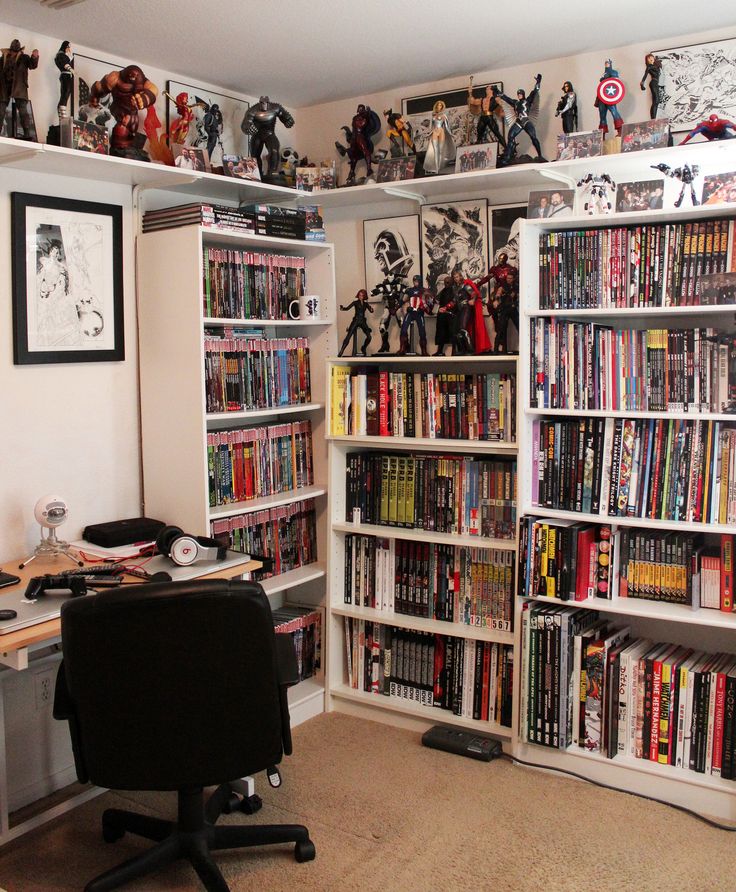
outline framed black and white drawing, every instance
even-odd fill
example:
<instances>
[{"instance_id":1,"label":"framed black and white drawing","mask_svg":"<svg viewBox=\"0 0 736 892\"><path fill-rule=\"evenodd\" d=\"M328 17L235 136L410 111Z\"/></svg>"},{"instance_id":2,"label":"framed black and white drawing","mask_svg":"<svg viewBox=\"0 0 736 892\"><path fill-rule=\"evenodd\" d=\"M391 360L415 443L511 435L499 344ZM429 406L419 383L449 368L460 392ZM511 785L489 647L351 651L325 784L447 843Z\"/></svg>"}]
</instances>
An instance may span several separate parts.
<instances>
[{"instance_id":1,"label":"framed black and white drawing","mask_svg":"<svg viewBox=\"0 0 736 892\"><path fill-rule=\"evenodd\" d=\"M12 222L13 344L15 364L33 364L124 360L122 243L122 210L121 206L12 192L11 199Z\"/></svg>"},{"instance_id":2,"label":"framed black and white drawing","mask_svg":"<svg viewBox=\"0 0 736 892\"><path fill-rule=\"evenodd\" d=\"M421 210L421 229L422 263L426 285L433 293L437 293L443 277L459 270L465 278L477 278L486 274L488 266L487 235L487 199L479 199L459 202L423 206Z\"/></svg>"},{"instance_id":3,"label":"framed black and white drawing","mask_svg":"<svg viewBox=\"0 0 736 892\"><path fill-rule=\"evenodd\" d=\"M426 151L431 128L433 106L440 99L445 103L445 111L455 144L458 147L472 144L476 141L478 117L471 114L468 103L468 87L441 93L434 93L402 100L402 117L412 125L414 142L418 153ZM475 100L485 98L487 86L497 86L500 92L503 92L503 82L493 84L473 85L473 96ZM499 125L503 131L504 123L501 119Z\"/></svg>"},{"instance_id":4,"label":"framed black and white drawing","mask_svg":"<svg viewBox=\"0 0 736 892\"><path fill-rule=\"evenodd\" d=\"M175 104L179 99L190 108L193 117L182 139L175 140L189 146L208 148L208 138L205 117L209 109L216 105L222 116L222 128L210 155L210 162L213 167L223 167L223 155L239 155L244 158L250 156L248 136L241 130L242 121L250 104L246 101L202 87L170 80L167 82L166 113L166 131L171 136L171 126L179 116Z\"/></svg>"},{"instance_id":5,"label":"framed black and white drawing","mask_svg":"<svg viewBox=\"0 0 736 892\"><path fill-rule=\"evenodd\" d=\"M731 120L736 116L736 38L654 51L663 64L660 80L661 98L657 116L670 118L672 130L678 132L689 131L713 112Z\"/></svg>"},{"instance_id":6,"label":"framed black and white drawing","mask_svg":"<svg viewBox=\"0 0 736 892\"><path fill-rule=\"evenodd\" d=\"M527 205L513 204L494 206L489 209L489 255L493 264L497 263L498 255L502 252L507 254L509 264L518 268L519 238L520 220L527 218Z\"/></svg>"},{"instance_id":7,"label":"framed black and white drawing","mask_svg":"<svg viewBox=\"0 0 736 892\"><path fill-rule=\"evenodd\" d=\"M365 220L363 224L364 238L365 286L369 293L389 275L393 274L406 279L409 284L413 275L421 275L421 259L419 237L419 217L415 214L381 219Z\"/></svg>"}]
</instances>

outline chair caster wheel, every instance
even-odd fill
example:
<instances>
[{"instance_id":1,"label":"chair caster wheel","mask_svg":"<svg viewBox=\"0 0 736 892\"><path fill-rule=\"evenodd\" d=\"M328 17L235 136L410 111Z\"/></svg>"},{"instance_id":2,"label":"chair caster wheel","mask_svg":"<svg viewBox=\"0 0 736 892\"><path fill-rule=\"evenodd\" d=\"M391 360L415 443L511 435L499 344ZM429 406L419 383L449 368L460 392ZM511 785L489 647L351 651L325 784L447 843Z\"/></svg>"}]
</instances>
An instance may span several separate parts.
<instances>
[{"instance_id":1,"label":"chair caster wheel","mask_svg":"<svg viewBox=\"0 0 736 892\"><path fill-rule=\"evenodd\" d=\"M262 807L263 803L261 797L254 793L252 796L243 798L238 808L245 814L252 815L259 811Z\"/></svg>"},{"instance_id":2,"label":"chair caster wheel","mask_svg":"<svg viewBox=\"0 0 736 892\"><path fill-rule=\"evenodd\" d=\"M314 860L316 856L316 850L314 844L310 839L305 842L297 842L295 845L295 860L300 863L302 863Z\"/></svg>"},{"instance_id":3,"label":"chair caster wheel","mask_svg":"<svg viewBox=\"0 0 736 892\"><path fill-rule=\"evenodd\" d=\"M102 832L103 840L107 843L113 843L121 839L125 835L125 831L116 825L105 820L103 815L102 826Z\"/></svg>"}]
</instances>

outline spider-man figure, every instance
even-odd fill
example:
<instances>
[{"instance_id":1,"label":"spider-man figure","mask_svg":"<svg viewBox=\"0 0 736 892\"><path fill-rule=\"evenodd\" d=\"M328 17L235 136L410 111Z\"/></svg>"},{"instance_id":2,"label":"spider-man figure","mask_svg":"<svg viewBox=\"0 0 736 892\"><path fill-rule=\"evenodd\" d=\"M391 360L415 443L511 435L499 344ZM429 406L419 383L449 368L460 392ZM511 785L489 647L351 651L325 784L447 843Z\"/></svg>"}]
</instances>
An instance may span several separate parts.
<instances>
[{"instance_id":1,"label":"spider-man figure","mask_svg":"<svg viewBox=\"0 0 736 892\"><path fill-rule=\"evenodd\" d=\"M702 134L708 141L728 139L736 137L736 125L728 119L722 118L715 114L711 114L707 119L700 122L682 141L679 145L684 145L697 135Z\"/></svg>"}]
</instances>

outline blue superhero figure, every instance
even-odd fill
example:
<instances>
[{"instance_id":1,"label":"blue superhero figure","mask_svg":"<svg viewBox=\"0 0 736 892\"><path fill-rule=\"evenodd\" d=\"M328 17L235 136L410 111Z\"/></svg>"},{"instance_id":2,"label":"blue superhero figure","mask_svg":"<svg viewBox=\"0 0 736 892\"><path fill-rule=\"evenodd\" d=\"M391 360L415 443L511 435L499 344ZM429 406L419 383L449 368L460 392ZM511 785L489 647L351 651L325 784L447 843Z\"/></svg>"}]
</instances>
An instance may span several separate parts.
<instances>
[{"instance_id":1,"label":"blue superhero figure","mask_svg":"<svg viewBox=\"0 0 736 892\"><path fill-rule=\"evenodd\" d=\"M597 95L594 105L598 108L600 121L599 125L599 129L606 133L608 132L607 114L610 110L617 136L619 135L624 122L622 117L618 110L617 102L612 104L605 102ZM602 82L611 78L619 79L619 72L613 68L612 59L606 60L604 72L598 81ZM614 96L619 93L618 99L623 98L623 90L620 90L613 84L603 89L609 91L607 95Z\"/></svg>"},{"instance_id":2,"label":"blue superhero figure","mask_svg":"<svg viewBox=\"0 0 736 892\"><path fill-rule=\"evenodd\" d=\"M414 285L405 291L405 300L406 310L401 327L400 338L400 348L397 355L404 355L408 352L411 327L416 322L419 335L419 343L422 356L427 356L427 341L424 317L426 313L432 313L433 299L431 293L422 284L421 276L415 275L412 280Z\"/></svg>"}]
</instances>

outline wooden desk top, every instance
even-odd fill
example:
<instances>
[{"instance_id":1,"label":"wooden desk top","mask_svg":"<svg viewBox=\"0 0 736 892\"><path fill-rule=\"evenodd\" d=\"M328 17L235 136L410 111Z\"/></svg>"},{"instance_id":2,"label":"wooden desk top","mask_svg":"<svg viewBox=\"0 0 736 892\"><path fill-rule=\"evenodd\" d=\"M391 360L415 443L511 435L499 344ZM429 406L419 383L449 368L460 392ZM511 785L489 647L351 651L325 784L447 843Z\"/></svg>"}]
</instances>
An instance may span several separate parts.
<instances>
[{"instance_id":1,"label":"wooden desk top","mask_svg":"<svg viewBox=\"0 0 736 892\"><path fill-rule=\"evenodd\" d=\"M21 580L20 584L0 589L0 610L3 605L3 595L23 591L32 577L50 573L54 574L74 568L72 563L62 555L51 558L37 558L22 570L18 568L19 560L3 562L2 569L6 572L19 576ZM0 653L9 653L30 645L53 640L60 636L60 618L51 620L0 636ZM197 577L203 579L232 578L246 572L258 570L263 566L260 561L250 560L222 570L210 572ZM139 582L145 585L145 580L127 575L126 580ZM106 561L102 558L95 563L103 563Z\"/></svg>"}]
</instances>

